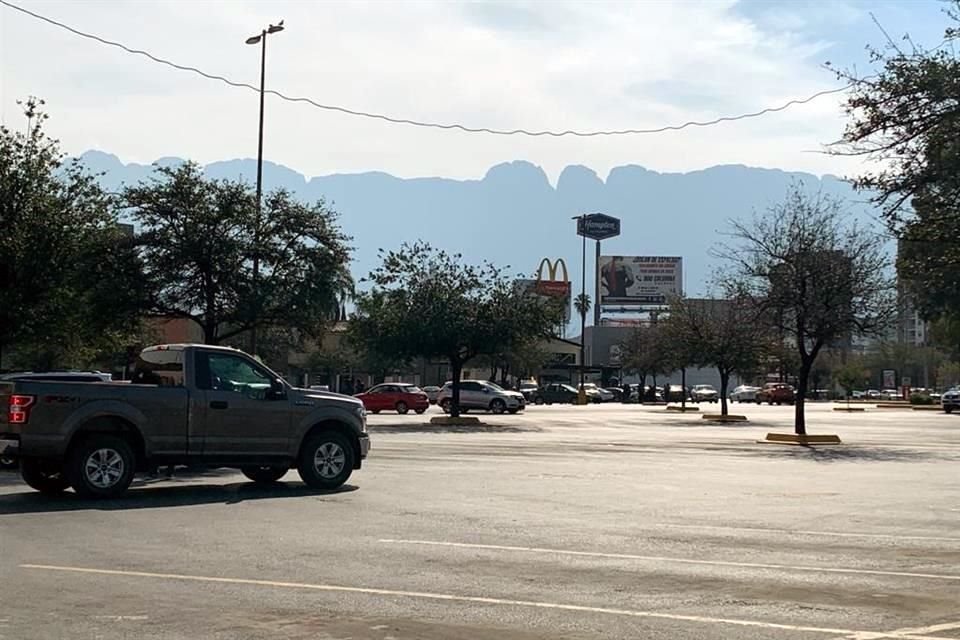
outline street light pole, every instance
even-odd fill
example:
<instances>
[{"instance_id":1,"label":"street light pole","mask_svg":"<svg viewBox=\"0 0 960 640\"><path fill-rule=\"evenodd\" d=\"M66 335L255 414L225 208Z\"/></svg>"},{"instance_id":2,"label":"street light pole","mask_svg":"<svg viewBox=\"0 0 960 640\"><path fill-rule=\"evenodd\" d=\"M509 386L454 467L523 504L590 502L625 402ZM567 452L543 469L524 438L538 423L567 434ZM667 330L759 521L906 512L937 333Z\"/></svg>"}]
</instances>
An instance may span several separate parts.
<instances>
[{"instance_id":1,"label":"street light pole","mask_svg":"<svg viewBox=\"0 0 960 640\"><path fill-rule=\"evenodd\" d=\"M260 265L260 244L262 201L262 176L263 154L264 115L265 95L265 61L267 36L284 30L282 19L277 25L270 24L267 28L262 30L260 35L247 38L246 43L252 45L261 43L261 67L259 95L259 112L258 145L256 182L256 212L254 232L253 279L254 304L256 305L251 331L250 350L252 355L256 355L257 347L257 322L259 313L258 284Z\"/></svg>"},{"instance_id":2,"label":"street light pole","mask_svg":"<svg viewBox=\"0 0 960 640\"><path fill-rule=\"evenodd\" d=\"M586 311L583 306L586 301L585 289L586 279L586 236L581 234L582 240L581 286L581 294L580 298L581 310L581 324L580 357L579 377L578 400L578 404L586 404L586 397L584 385L585 379L584 373L585 359L585 333ZM582 214L571 218L578 221L578 234L581 230L580 227L586 214Z\"/></svg>"}]
</instances>

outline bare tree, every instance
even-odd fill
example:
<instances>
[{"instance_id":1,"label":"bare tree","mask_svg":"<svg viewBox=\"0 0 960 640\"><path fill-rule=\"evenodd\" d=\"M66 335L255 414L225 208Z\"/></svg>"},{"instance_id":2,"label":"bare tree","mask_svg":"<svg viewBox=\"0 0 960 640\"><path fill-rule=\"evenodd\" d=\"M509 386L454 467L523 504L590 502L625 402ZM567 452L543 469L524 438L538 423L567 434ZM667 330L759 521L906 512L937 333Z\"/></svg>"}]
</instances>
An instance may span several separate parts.
<instances>
[{"instance_id":1,"label":"bare tree","mask_svg":"<svg viewBox=\"0 0 960 640\"><path fill-rule=\"evenodd\" d=\"M723 281L732 289L737 289L796 350L799 360L795 414L795 433L806 435L804 402L814 361L825 346L841 346L859 335L877 335L888 326L896 307L890 260L884 250L882 237L847 222L840 202L822 194L808 195L798 183L790 188L784 201L771 207L765 216L756 216L749 222L733 222L732 242L716 250L731 266Z\"/></svg>"},{"instance_id":2,"label":"bare tree","mask_svg":"<svg viewBox=\"0 0 960 640\"><path fill-rule=\"evenodd\" d=\"M694 365L716 367L720 377L721 415L728 415L727 399L730 376L735 373L742 374L756 370L764 354L768 353L771 332L768 325L761 320L760 311L751 298L736 290L730 297L715 299L700 299L678 298L672 300L669 323L675 335L674 340L683 345L682 351L691 355Z\"/></svg>"}]
</instances>

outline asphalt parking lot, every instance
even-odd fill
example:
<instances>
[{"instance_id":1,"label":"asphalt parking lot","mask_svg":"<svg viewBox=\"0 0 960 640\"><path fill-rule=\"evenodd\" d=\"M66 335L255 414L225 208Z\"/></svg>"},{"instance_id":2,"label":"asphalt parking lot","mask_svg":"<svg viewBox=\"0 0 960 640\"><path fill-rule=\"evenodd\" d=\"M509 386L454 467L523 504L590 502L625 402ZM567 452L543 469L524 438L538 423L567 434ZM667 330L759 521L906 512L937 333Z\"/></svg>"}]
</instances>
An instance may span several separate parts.
<instances>
[{"instance_id":1,"label":"asphalt parking lot","mask_svg":"<svg viewBox=\"0 0 960 640\"><path fill-rule=\"evenodd\" d=\"M718 639L743 638L960 639L960 416L895 409L845 415L821 404L810 407L810 433L839 433L845 445L813 449L756 443L769 430L789 431L791 407L745 407L750 423L714 426L693 415L669 414L660 407L603 405L582 407L531 407L524 415L483 417L489 428L423 427L426 416L371 415L372 455L343 491L319 495L306 490L293 471L275 488L257 488L236 472L218 472L139 481L127 497L111 502L85 502L69 494L52 500L33 493L12 474L0 474L0 638L147 639L309 638L313 639L608 638Z\"/></svg>"}]
</instances>

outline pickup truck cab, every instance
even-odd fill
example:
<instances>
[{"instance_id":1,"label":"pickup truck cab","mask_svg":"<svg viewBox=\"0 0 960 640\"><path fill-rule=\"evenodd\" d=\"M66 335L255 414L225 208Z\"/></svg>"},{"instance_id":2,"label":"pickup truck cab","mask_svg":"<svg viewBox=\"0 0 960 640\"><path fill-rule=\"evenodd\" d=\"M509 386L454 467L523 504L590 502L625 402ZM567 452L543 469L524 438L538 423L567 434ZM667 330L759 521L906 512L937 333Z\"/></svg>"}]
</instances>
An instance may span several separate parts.
<instances>
[{"instance_id":1,"label":"pickup truck cab","mask_svg":"<svg viewBox=\"0 0 960 640\"><path fill-rule=\"evenodd\" d=\"M113 497L124 493L137 471L148 471L164 464L239 469L254 482L276 482L294 466L308 487L331 490L343 484L366 456L370 446L366 428L366 414L361 401L344 395L295 388L249 355L231 348L188 344L151 346L140 353L131 383L99 383L17 380L0 384L0 454L19 458L22 479L30 486L44 493L58 493L69 487L85 497Z\"/></svg>"}]
</instances>

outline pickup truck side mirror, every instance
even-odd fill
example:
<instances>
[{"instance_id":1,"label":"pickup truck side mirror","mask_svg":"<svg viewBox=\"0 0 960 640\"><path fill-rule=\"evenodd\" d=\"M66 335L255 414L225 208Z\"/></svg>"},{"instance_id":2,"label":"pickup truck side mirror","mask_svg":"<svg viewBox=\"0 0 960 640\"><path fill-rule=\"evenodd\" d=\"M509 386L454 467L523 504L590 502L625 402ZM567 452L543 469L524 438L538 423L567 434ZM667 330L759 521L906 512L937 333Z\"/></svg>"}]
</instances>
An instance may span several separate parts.
<instances>
[{"instance_id":1,"label":"pickup truck side mirror","mask_svg":"<svg viewBox=\"0 0 960 640\"><path fill-rule=\"evenodd\" d=\"M286 394L284 386L280 380L276 379L271 382L271 387L266 396L267 400L281 400L286 398Z\"/></svg>"}]
</instances>

